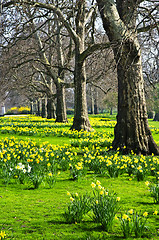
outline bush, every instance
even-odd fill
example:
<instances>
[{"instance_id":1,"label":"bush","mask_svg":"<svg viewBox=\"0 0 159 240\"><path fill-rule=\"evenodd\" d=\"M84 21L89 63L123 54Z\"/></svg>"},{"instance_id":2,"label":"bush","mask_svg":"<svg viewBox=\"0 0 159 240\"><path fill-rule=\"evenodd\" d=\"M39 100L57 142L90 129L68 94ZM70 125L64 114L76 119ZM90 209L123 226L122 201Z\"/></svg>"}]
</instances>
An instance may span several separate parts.
<instances>
[{"instance_id":1,"label":"bush","mask_svg":"<svg viewBox=\"0 0 159 240\"><path fill-rule=\"evenodd\" d=\"M15 107L11 108L7 111L6 115L10 115L25 114L30 114L30 108L26 106L27 107L21 107L23 106L19 107Z\"/></svg>"}]
</instances>

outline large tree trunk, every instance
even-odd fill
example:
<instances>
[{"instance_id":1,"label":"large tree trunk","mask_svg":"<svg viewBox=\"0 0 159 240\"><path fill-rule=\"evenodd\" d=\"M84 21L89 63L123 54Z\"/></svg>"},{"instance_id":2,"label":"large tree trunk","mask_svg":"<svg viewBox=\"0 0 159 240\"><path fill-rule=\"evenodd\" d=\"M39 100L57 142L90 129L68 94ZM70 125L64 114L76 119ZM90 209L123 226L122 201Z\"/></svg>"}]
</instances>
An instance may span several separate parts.
<instances>
[{"instance_id":1,"label":"large tree trunk","mask_svg":"<svg viewBox=\"0 0 159 240\"><path fill-rule=\"evenodd\" d=\"M55 105L52 99L53 98L47 98L47 119L49 119L56 118L56 114Z\"/></svg>"},{"instance_id":2,"label":"large tree trunk","mask_svg":"<svg viewBox=\"0 0 159 240\"><path fill-rule=\"evenodd\" d=\"M71 128L79 131L83 129L83 130L90 131L91 126L89 121L87 109L86 92L86 82L85 65L84 63L80 61L80 54L78 50L76 48L76 54L75 73L75 77L74 81L75 87L74 91L75 97L74 118L73 125Z\"/></svg>"},{"instance_id":3,"label":"large tree trunk","mask_svg":"<svg viewBox=\"0 0 159 240\"><path fill-rule=\"evenodd\" d=\"M58 83L57 85L56 83L56 91L57 99L56 114L57 115L56 118L56 122L68 122L67 118L66 109L65 94L65 88L63 84L62 83Z\"/></svg>"},{"instance_id":4,"label":"large tree trunk","mask_svg":"<svg viewBox=\"0 0 159 240\"><path fill-rule=\"evenodd\" d=\"M144 83L142 73L141 57L140 48L135 31L135 22L133 16L135 13L136 1L125 1L117 0L118 11L113 0L103 1L105 0L97 0L103 23L104 28L108 36L113 48L115 59L117 64L118 86L118 108L117 123L115 127L115 137L113 143L113 148L115 149L119 148L125 150L125 152L129 152L132 150L138 154L149 154L153 153L155 154L159 154L159 150L152 137L148 124L147 112L146 107L144 88Z\"/></svg>"},{"instance_id":5,"label":"large tree trunk","mask_svg":"<svg viewBox=\"0 0 159 240\"><path fill-rule=\"evenodd\" d=\"M144 85L142 74L141 62L139 58L134 64L133 53L129 57L130 59L132 55L131 65L123 64L123 59L128 58L127 55L120 57L117 68L118 78L118 107L117 124L115 127L115 137L113 143L114 150L118 148L118 147L122 148L126 146L127 151L134 150L134 152L139 153L147 154L154 153L158 153L157 147L152 137L148 124L146 104L145 100ZM124 55L124 51L122 54Z\"/></svg>"},{"instance_id":6,"label":"large tree trunk","mask_svg":"<svg viewBox=\"0 0 159 240\"><path fill-rule=\"evenodd\" d=\"M86 61L82 60L81 55L85 49L84 45L85 39L85 0L81 1L77 1L78 13L76 17L76 32L79 38L78 42L76 42L75 51L75 73L74 75L75 99L74 118L73 125L71 128L79 131L82 130L90 131L91 130L91 126L89 121L87 108L86 93L86 77L85 66L85 62Z\"/></svg>"}]
</instances>

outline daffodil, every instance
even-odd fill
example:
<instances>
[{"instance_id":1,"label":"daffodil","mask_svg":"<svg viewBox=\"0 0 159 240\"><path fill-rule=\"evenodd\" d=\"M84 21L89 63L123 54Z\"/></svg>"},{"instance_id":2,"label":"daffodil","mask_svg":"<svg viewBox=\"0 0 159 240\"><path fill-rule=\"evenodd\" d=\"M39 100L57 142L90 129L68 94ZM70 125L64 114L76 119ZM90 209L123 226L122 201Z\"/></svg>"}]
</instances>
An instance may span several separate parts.
<instances>
[{"instance_id":1,"label":"daffodil","mask_svg":"<svg viewBox=\"0 0 159 240\"><path fill-rule=\"evenodd\" d=\"M145 217L149 216L148 215L148 212L144 212L143 215Z\"/></svg>"},{"instance_id":2,"label":"daffodil","mask_svg":"<svg viewBox=\"0 0 159 240\"><path fill-rule=\"evenodd\" d=\"M150 182L148 181L146 181L145 184L147 186L149 186Z\"/></svg>"},{"instance_id":3,"label":"daffodil","mask_svg":"<svg viewBox=\"0 0 159 240\"><path fill-rule=\"evenodd\" d=\"M130 209L128 212L128 213L133 214L134 210L133 212L133 209Z\"/></svg>"},{"instance_id":4,"label":"daffodil","mask_svg":"<svg viewBox=\"0 0 159 240\"><path fill-rule=\"evenodd\" d=\"M158 211L156 209L153 213L153 215L157 215L158 213Z\"/></svg>"},{"instance_id":5,"label":"daffodil","mask_svg":"<svg viewBox=\"0 0 159 240\"><path fill-rule=\"evenodd\" d=\"M103 188L102 187L101 185L98 185L98 188L99 190Z\"/></svg>"},{"instance_id":6,"label":"daffodil","mask_svg":"<svg viewBox=\"0 0 159 240\"><path fill-rule=\"evenodd\" d=\"M101 184L99 180L97 180L96 183L98 185L100 185Z\"/></svg>"},{"instance_id":7,"label":"daffodil","mask_svg":"<svg viewBox=\"0 0 159 240\"><path fill-rule=\"evenodd\" d=\"M118 198L115 200L120 201L120 197L116 197Z\"/></svg>"},{"instance_id":8,"label":"daffodil","mask_svg":"<svg viewBox=\"0 0 159 240\"><path fill-rule=\"evenodd\" d=\"M91 188L95 188L96 186L96 184L92 182L91 186L93 187Z\"/></svg>"},{"instance_id":9,"label":"daffodil","mask_svg":"<svg viewBox=\"0 0 159 240\"><path fill-rule=\"evenodd\" d=\"M128 215L124 214L123 213L122 219L126 220L127 218L128 220Z\"/></svg>"},{"instance_id":10,"label":"daffodil","mask_svg":"<svg viewBox=\"0 0 159 240\"><path fill-rule=\"evenodd\" d=\"M103 189L101 192L100 190L100 195L103 195L104 193Z\"/></svg>"},{"instance_id":11,"label":"daffodil","mask_svg":"<svg viewBox=\"0 0 159 240\"><path fill-rule=\"evenodd\" d=\"M73 197L72 197L70 197L70 201L72 201L73 203L74 199Z\"/></svg>"},{"instance_id":12,"label":"daffodil","mask_svg":"<svg viewBox=\"0 0 159 240\"><path fill-rule=\"evenodd\" d=\"M6 234L5 235L5 231L1 231L0 234L0 239L3 238L5 238Z\"/></svg>"}]
</instances>

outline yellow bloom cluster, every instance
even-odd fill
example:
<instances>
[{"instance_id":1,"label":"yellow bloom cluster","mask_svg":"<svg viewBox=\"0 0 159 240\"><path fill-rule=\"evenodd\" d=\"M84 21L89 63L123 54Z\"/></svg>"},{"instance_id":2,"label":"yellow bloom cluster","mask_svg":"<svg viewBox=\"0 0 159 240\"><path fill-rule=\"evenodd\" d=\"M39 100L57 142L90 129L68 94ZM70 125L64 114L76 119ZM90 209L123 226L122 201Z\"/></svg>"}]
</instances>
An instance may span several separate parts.
<instances>
[{"instance_id":1,"label":"yellow bloom cluster","mask_svg":"<svg viewBox=\"0 0 159 240\"><path fill-rule=\"evenodd\" d=\"M0 234L0 239L5 238L6 234L5 231L1 231Z\"/></svg>"}]
</instances>

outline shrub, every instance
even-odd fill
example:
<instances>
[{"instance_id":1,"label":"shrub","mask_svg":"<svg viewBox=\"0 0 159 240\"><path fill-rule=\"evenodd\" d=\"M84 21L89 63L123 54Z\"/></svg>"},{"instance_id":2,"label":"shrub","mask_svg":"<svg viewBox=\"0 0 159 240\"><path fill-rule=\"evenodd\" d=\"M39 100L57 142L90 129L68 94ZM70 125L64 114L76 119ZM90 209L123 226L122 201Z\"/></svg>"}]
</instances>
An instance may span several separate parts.
<instances>
[{"instance_id":1,"label":"shrub","mask_svg":"<svg viewBox=\"0 0 159 240\"><path fill-rule=\"evenodd\" d=\"M26 106L27 107L21 107L23 106L19 107L14 107L9 109L6 114L8 115L12 114L10 115L23 114L29 114L30 112L30 108Z\"/></svg>"}]
</instances>

